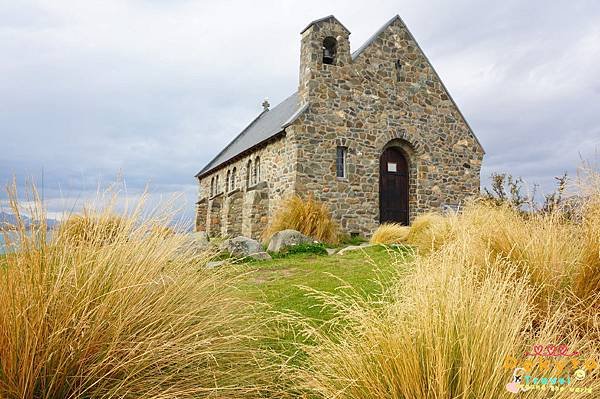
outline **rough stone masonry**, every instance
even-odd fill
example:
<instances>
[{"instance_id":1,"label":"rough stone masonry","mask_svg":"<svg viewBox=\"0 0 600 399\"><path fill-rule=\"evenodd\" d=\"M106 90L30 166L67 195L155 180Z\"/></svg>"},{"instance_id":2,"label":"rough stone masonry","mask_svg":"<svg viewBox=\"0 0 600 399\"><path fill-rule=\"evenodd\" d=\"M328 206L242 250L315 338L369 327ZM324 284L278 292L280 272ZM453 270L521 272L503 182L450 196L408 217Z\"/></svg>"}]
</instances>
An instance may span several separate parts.
<instances>
[{"instance_id":1,"label":"rough stone masonry","mask_svg":"<svg viewBox=\"0 0 600 399\"><path fill-rule=\"evenodd\" d=\"M425 55L399 16L392 18L363 45L351 54L348 29L332 15L310 23L301 33L299 90L271 110L265 101L263 112L195 176L199 182L199 199L197 206L196 229L212 236L241 235L258 239L283 198L296 194L302 196L313 195L315 199L325 202L345 232L368 235L382 222L408 223L418 214L426 211L457 207L469 197L479 192L481 164L484 150Z\"/></svg>"}]
</instances>

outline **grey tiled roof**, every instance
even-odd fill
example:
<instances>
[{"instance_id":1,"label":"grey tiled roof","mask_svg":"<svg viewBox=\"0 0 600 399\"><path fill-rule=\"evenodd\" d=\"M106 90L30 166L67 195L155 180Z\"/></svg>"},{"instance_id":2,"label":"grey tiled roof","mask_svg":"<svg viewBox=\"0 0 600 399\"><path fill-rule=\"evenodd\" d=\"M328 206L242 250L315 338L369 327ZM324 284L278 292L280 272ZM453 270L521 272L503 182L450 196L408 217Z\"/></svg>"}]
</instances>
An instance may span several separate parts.
<instances>
[{"instance_id":1,"label":"grey tiled roof","mask_svg":"<svg viewBox=\"0 0 600 399\"><path fill-rule=\"evenodd\" d=\"M255 119L237 136L211 161L195 176L198 177L214 169L233 158L270 139L283 132L284 128L293 122L308 107L300 105L300 98L297 92L296 92L269 111L264 111Z\"/></svg>"}]
</instances>

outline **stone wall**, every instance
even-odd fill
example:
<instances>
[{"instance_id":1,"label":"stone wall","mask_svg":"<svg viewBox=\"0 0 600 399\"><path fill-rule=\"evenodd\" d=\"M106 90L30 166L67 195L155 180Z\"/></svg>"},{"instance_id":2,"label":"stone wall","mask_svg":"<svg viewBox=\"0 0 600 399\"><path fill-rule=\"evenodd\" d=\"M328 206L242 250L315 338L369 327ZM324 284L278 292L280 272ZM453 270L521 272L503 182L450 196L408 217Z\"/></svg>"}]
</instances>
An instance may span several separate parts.
<instances>
[{"instance_id":1,"label":"stone wall","mask_svg":"<svg viewBox=\"0 0 600 399\"><path fill-rule=\"evenodd\" d=\"M204 198L197 201L196 214L196 219L195 221L196 231L207 231L208 203L208 198Z\"/></svg>"},{"instance_id":2,"label":"stone wall","mask_svg":"<svg viewBox=\"0 0 600 399\"><path fill-rule=\"evenodd\" d=\"M223 198L223 194L220 194L210 199L208 203L207 222L207 227L206 231L209 236L214 237L221 236L222 232L222 222Z\"/></svg>"},{"instance_id":3,"label":"stone wall","mask_svg":"<svg viewBox=\"0 0 600 399\"><path fill-rule=\"evenodd\" d=\"M242 212L244 197L243 193L240 188L230 191L227 195L223 211L223 225L222 234L226 236L235 237L242 234Z\"/></svg>"},{"instance_id":4,"label":"stone wall","mask_svg":"<svg viewBox=\"0 0 600 399\"><path fill-rule=\"evenodd\" d=\"M461 203L479 190L479 173L484 152L438 76L408 30L399 18L394 18L357 56L350 55L349 32L333 17L311 25L302 35L299 86L300 97L309 107L292 125L287 127L284 136L227 163L199 181L200 199L207 201L198 205L197 229L201 230L203 221L211 235L239 232L257 239L283 198L295 194L303 196L312 193L317 200L325 202L345 231L369 234L379 225L379 163L382 152L390 146L399 147L406 156L409 167L409 215L411 221L419 213ZM237 171L240 205L235 201L222 200L227 173L235 167ZM337 50L334 64L328 65L322 62L323 39L330 36L337 40ZM347 146L347 177L336 178L336 146ZM250 160L254 164L258 156L261 164L261 181L248 184L247 165ZM220 186L217 194L210 192L210 180L219 175Z\"/></svg>"},{"instance_id":5,"label":"stone wall","mask_svg":"<svg viewBox=\"0 0 600 399\"><path fill-rule=\"evenodd\" d=\"M316 199L327 203L345 231L369 234L379 224L379 159L385 147L392 145L401 147L408 156L410 175L409 212L411 221L416 214L441 207L446 204L457 204L479 191L479 174L483 151L435 72L399 18L394 21L366 48L354 60L348 61L349 54L345 41L347 37L346 30L334 19L310 27L302 36L303 47L301 64L305 75L310 77L310 83L304 85L306 101L310 104L308 110L294 125L299 149L295 192L313 193ZM310 56L327 35L338 38L340 62L333 65L322 64L320 56ZM347 178L337 178L335 171L337 145L348 146Z\"/></svg>"},{"instance_id":6,"label":"stone wall","mask_svg":"<svg viewBox=\"0 0 600 399\"><path fill-rule=\"evenodd\" d=\"M260 240L263 232L267 225L269 218L269 207L270 203L268 186L265 181L248 189L244 198L243 213L242 235L255 239Z\"/></svg>"},{"instance_id":7,"label":"stone wall","mask_svg":"<svg viewBox=\"0 0 600 399\"><path fill-rule=\"evenodd\" d=\"M199 181L199 201L206 201L207 217L196 216L196 230L200 231L204 229L209 230L211 236L224 235L233 236L242 234L243 230L249 231L248 236L256 238L261 235L268 220L274 213L281 199L293 194L293 190L295 183L295 169L297 153L294 138L294 129L289 126L284 137L273 141L240 158L220 167L212 173L202 177ZM234 167L236 171L236 182L226 187L227 171L231 177ZM211 179L218 177L220 184L215 193L211 194ZM257 177L254 172L257 159L261 166ZM245 207L246 203L258 212L256 216ZM206 227L199 225L206 223ZM198 212L203 211L198 207Z\"/></svg>"}]
</instances>

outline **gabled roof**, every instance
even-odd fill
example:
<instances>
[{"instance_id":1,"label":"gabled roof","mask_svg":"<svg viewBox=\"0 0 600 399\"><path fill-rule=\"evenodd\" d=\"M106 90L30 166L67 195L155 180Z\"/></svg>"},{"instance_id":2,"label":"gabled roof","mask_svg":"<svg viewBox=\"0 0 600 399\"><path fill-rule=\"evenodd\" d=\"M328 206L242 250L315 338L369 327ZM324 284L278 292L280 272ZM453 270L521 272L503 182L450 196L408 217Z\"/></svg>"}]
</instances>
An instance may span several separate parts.
<instances>
[{"instance_id":1,"label":"gabled roof","mask_svg":"<svg viewBox=\"0 0 600 399\"><path fill-rule=\"evenodd\" d=\"M299 94L295 92L271 110L262 112L212 160L195 176L200 177L205 175L229 161L284 133L284 129L291 124L308 108L308 104L301 106ZM483 149L480 142L437 73L435 69L412 34L405 25L400 16L396 15L386 23L360 47L352 53L352 60L356 59L391 25L398 20L403 25L421 53L425 58L455 107L478 144ZM335 20L350 33L334 16L332 15L311 22L301 33L305 31L313 24L331 19Z\"/></svg>"},{"instance_id":2,"label":"gabled roof","mask_svg":"<svg viewBox=\"0 0 600 399\"><path fill-rule=\"evenodd\" d=\"M301 106L299 94L295 92L271 110L266 110L261 113L212 160L195 176L200 177L204 175L228 161L265 142L283 133L285 128L295 121L307 108L307 105Z\"/></svg>"},{"instance_id":3,"label":"gabled roof","mask_svg":"<svg viewBox=\"0 0 600 399\"><path fill-rule=\"evenodd\" d=\"M398 20L402 21L399 15L396 15L386 23L362 45L355 51L351 54L352 60L356 59L360 54L376 40L379 36L381 34L394 22Z\"/></svg>"},{"instance_id":4,"label":"gabled roof","mask_svg":"<svg viewBox=\"0 0 600 399\"><path fill-rule=\"evenodd\" d=\"M309 23L300 33L301 34L302 34L313 25L322 22L329 20L334 20L345 29L348 34L352 33L335 17L336 16L331 15L325 17L317 19Z\"/></svg>"}]
</instances>

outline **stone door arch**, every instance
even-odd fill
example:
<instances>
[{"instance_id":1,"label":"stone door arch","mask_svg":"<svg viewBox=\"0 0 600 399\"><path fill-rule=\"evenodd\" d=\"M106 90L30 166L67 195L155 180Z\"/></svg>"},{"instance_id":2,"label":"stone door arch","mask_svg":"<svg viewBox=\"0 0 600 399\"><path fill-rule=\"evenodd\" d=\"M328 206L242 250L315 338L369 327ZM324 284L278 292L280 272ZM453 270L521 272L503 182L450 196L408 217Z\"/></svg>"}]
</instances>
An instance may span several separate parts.
<instances>
[{"instance_id":1,"label":"stone door arch","mask_svg":"<svg viewBox=\"0 0 600 399\"><path fill-rule=\"evenodd\" d=\"M410 172L408 155L400 148L395 146L385 148L380 158L379 177L379 199L380 223L392 222L404 225L408 225L410 216L409 209L410 178Z\"/></svg>"}]
</instances>

